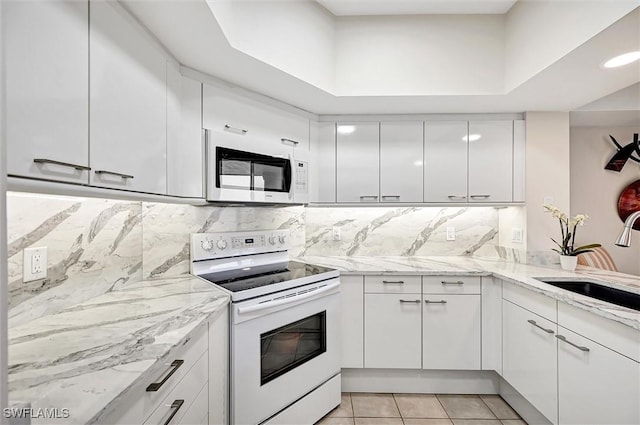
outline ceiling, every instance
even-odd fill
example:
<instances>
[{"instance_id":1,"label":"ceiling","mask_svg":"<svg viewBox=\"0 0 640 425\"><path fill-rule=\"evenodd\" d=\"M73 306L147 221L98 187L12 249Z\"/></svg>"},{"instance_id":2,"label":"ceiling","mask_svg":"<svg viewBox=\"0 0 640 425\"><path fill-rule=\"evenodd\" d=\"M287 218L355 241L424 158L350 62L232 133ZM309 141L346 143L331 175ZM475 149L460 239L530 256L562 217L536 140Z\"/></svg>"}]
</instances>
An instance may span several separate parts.
<instances>
[{"instance_id":1,"label":"ceiling","mask_svg":"<svg viewBox=\"0 0 640 425\"><path fill-rule=\"evenodd\" d=\"M357 16L380 15L411 15L434 14L505 14L518 0L392 0L315 0L336 16Z\"/></svg>"}]
</instances>

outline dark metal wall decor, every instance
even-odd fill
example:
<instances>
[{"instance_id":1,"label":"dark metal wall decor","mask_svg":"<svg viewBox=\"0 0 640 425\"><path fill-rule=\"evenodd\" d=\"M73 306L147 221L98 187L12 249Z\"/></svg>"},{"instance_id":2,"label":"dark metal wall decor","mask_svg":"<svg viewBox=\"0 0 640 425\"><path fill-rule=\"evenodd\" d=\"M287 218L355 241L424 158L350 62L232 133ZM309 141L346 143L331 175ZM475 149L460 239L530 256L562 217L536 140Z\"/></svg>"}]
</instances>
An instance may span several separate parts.
<instances>
[{"instance_id":1,"label":"dark metal wall decor","mask_svg":"<svg viewBox=\"0 0 640 425\"><path fill-rule=\"evenodd\" d=\"M640 143L638 133L634 133L633 142L632 142L625 146L620 145L613 136L609 135L611 139L616 146L618 150L605 166L605 169L620 172L629 159L634 161L640 163ZM635 153L638 157L634 156Z\"/></svg>"},{"instance_id":2,"label":"dark metal wall decor","mask_svg":"<svg viewBox=\"0 0 640 425\"><path fill-rule=\"evenodd\" d=\"M636 211L640 211L640 180L636 180L623 189L619 196L618 205L618 214L623 223L629 215ZM640 230L640 220L637 220L634 226L634 230Z\"/></svg>"}]
</instances>

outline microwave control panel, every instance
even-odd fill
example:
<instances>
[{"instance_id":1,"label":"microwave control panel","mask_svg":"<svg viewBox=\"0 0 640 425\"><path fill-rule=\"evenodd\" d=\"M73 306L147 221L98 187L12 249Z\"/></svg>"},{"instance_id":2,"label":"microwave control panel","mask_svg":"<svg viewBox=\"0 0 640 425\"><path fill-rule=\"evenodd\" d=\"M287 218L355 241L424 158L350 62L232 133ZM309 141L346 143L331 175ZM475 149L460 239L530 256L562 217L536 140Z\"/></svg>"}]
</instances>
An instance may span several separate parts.
<instances>
[{"instance_id":1,"label":"microwave control panel","mask_svg":"<svg viewBox=\"0 0 640 425\"><path fill-rule=\"evenodd\" d=\"M295 193L308 193L308 163L303 161L293 160L295 170L294 175Z\"/></svg>"}]
</instances>

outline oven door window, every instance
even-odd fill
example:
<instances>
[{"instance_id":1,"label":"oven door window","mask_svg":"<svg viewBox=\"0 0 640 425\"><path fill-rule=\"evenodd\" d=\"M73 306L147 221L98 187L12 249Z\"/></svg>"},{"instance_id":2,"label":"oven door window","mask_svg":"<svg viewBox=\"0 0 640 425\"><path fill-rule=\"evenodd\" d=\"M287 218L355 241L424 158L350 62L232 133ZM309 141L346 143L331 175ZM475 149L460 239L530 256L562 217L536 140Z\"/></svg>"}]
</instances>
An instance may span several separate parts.
<instances>
[{"instance_id":1,"label":"oven door window","mask_svg":"<svg viewBox=\"0 0 640 425\"><path fill-rule=\"evenodd\" d=\"M289 159L269 156L220 147L216 147L217 164L216 169L216 186L219 188L263 191L278 192L289 192L291 185L291 165Z\"/></svg>"},{"instance_id":2,"label":"oven door window","mask_svg":"<svg viewBox=\"0 0 640 425\"><path fill-rule=\"evenodd\" d=\"M261 386L274 379L326 352L326 311L322 312L268 332L261 335Z\"/></svg>"}]
</instances>

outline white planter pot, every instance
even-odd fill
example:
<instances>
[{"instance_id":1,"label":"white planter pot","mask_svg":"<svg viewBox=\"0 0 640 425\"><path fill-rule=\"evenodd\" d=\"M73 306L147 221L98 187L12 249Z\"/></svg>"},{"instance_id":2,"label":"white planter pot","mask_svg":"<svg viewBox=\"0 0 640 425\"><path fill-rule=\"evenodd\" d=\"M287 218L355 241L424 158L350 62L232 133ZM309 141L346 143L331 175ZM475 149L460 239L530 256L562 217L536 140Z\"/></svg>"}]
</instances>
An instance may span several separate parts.
<instances>
[{"instance_id":1,"label":"white planter pot","mask_svg":"<svg viewBox=\"0 0 640 425\"><path fill-rule=\"evenodd\" d=\"M560 261L562 269L570 271L576 270L575 269L577 265L577 256L572 256L560 255Z\"/></svg>"}]
</instances>

